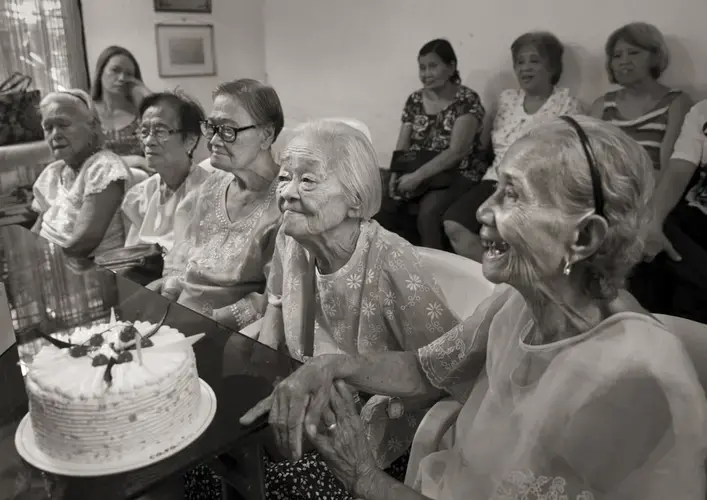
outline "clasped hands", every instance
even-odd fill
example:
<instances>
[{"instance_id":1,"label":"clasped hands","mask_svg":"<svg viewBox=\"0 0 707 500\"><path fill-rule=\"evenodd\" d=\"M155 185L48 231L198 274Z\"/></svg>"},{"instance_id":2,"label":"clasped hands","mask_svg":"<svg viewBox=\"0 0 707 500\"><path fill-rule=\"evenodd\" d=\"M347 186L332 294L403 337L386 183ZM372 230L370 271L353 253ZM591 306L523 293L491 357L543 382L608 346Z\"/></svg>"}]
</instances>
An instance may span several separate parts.
<instances>
[{"instance_id":1,"label":"clasped hands","mask_svg":"<svg viewBox=\"0 0 707 500\"><path fill-rule=\"evenodd\" d=\"M407 199L411 198L425 180L418 170L414 172L401 175L397 173L391 173L390 179L388 187L389 193L389 197L393 199Z\"/></svg>"},{"instance_id":2,"label":"clasped hands","mask_svg":"<svg viewBox=\"0 0 707 500\"><path fill-rule=\"evenodd\" d=\"M349 492L353 492L357 484L370 478L377 467L365 433L354 396L342 380L335 381L330 369L315 358L277 385L272 394L260 402L239 420L242 425L250 425L268 413L268 422L274 433L276 444L283 454L293 461L301 459L303 433L319 452L329 468Z\"/></svg>"}]
</instances>

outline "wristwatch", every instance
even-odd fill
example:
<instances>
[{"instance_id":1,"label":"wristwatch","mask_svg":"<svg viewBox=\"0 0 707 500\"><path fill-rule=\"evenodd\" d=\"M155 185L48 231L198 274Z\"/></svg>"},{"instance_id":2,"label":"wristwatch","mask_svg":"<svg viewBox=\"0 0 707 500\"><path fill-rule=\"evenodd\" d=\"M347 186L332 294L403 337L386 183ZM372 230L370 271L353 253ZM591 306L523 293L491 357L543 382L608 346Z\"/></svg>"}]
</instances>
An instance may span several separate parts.
<instances>
[{"instance_id":1,"label":"wristwatch","mask_svg":"<svg viewBox=\"0 0 707 500\"><path fill-rule=\"evenodd\" d=\"M400 397L390 397L388 404L387 412L389 418L394 420L402 417L404 413L404 404Z\"/></svg>"}]
</instances>

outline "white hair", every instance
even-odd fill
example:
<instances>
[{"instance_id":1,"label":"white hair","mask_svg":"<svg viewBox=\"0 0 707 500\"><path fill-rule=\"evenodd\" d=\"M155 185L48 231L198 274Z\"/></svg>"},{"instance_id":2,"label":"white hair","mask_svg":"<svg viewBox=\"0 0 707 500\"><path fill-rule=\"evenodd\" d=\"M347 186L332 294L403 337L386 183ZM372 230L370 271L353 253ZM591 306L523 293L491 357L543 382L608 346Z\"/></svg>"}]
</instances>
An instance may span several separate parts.
<instances>
[{"instance_id":1,"label":"white hair","mask_svg":"<svg viewBox=\"0 0 707 500\"><path fill-rule=\"evenodd\" d=\"M603 121L586 117L575 117L588 136L596 161L596 167L600 174L605 218L608 224L607 235L595 254L577 265L577 271L586 273L585 287L591 295L600 298L611 298L625 285L625 279L633 267L640 261L645 243L646 229L651 219L650 201L654 186L653 165L645 149L621 130ZM528 176L539 181L535 183L554 204L570 217L580 217L594 210L594 193L588 160L576 131L563 120L556 119L531 130L519 140L532 142L531 163Z\"/></svg>"},{"instance_id":2,"label":"white hair","mask_svg":"<svg viewBox=\"0 0 707 500\"><path fill-rule=\"evenodd\" d=\"M75 109L79 115L85 118L85 123L90 129L93 135L91 143L92 147L96 149L103 145L104 139L100 117L97 109L89 94L80 89L67 89L69 90L52 92L46 95L41 101L39 105L40 113L47 107L53 104L67 105Z\"/></svg>"},{"instance_id":3,"label":"white hair","mask_svg":"<svg viewBox=\"0 0 707 500\"><path fill-rule=\"evenodd\" d=\"M369 136L362 130L338 119L321 119L302 123L295 128L290 138L290 142L301 137L311 142L325 154L323 165L342 183L347 198L352 207L359 209L361 218L369 220L379 211L382 200L382 186L377 157Z\"/></svg>"}]
</instances>

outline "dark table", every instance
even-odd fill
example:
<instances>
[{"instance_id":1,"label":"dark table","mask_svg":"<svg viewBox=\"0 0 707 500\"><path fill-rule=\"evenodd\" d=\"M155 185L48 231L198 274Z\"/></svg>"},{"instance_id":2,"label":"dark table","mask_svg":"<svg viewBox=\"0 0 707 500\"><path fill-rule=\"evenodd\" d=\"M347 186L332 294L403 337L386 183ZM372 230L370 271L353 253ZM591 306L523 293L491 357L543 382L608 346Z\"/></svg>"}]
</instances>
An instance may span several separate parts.
<instances>
[{"instance_id":1,"label":"dark table","mask_svg":"<svg viewBox=\"0 0 707 500\"><path fill-rule=\"evenodd\" d=\"M299 366L297 362L186 308L170 303L159 295L125 278L98 267L89 261L67 257L60 248L18 226L0 227L0 278L7 291L17 343L0 357L0 499L46 498L75 500L100 498L104 500L134 498L201 463L210 461L230 450L251 446L254 441L265 439L264 433L240 426L237 419L259 400L267 395L278 378L287 376ZM212 387L218 400L216 416L210 426L202 436L178 454L145 468L126 473L90 478L75 478L42 473L23 461L17 453L14 444L15 430L27 411L27 398L18 359L31 358L45 340L36 335L36 330L49 334L69 330L79 325L107 320L113 307L121 320L158 322L169 305L169 310L165 323L188 336L201 333L207 334L194 347L200 377Z\"/></svg>"}]
</instances>

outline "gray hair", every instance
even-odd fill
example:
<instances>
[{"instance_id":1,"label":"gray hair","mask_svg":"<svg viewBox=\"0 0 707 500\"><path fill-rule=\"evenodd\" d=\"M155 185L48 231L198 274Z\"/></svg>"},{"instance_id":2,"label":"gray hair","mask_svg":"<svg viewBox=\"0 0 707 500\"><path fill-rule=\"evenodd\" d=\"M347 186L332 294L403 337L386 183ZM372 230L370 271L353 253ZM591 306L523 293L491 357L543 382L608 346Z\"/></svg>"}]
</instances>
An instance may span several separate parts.
<instances>
[{"instance_id":1,"label":"gray hair","mask_svg":"<svg viewBox=\"0 0 707 500\"><path fill-rule=\"evenodd\" d=\"M86 125L90 128L92 135L92 139L89 143L93 149L99 149L104 144L104 136L101 121L96 107L89 94L80 89L67 89L69 90L52 92L46 95L41 101L39 105L40 114L44 109L52 104L58 104L67 105L74 108L79 114L85 118Z\"/></svg>"},{"instance_id":2,"label":"gray hair","mask_svg":"<svg viewBox=\"0 0 707 500\"><path fill-rule=\"evenodd\" d=\"M613 54L616 44L621 41L650 52L652 56L652 61L650 72L653 79L658 79L668 67L670 59L669 52L665 41L663 35L658 28L651 24L640 22L634 22L623 26L615 31L609 36L605 45L606 63L606 67L610 83L618 83L611 67L611 62L613 58Z\"/></svg>"},{"instance_id":3,"label":"gray hair","mask_svg":"<svg viewBox=\"0 0 707 500\"><path fill-rule=\"evenodd\" d=\"M334 119L322 119L308 122L299 125L294 129L290 142L295 139L301 137L317 145L325 154L324 165L343 185L346 197L352 207L360 208L361 219L369 220L379 211L382 200L382 187L376 152L368 136L358 128Z\"/></svg>"},{"instance_id":4,"label":"gray hair","mask_svg":"<svg viewBox=\"0 0 707 500\"><path fill-rule=\"evenodd\" d=\"M625 285L625 281L632 268L641 260L648 225L652 214L650 203L654 186L654 176L652 163L644 148L618 128L600 120L586 117L575 117L585 131L596 159L596 166L600 174L604 201L604 214L609 228L606 237L596 252L586 260L575 265L575 272L582 272L585 291L595 298L613 298ZM552 202L570 217L580 217L595 210L592 180L587 159L581 143L574 129L560 118L531 129L521 140L531 142L533 165L538 167L529 171L529 175Z\"/></svg>"}]
</instances>

